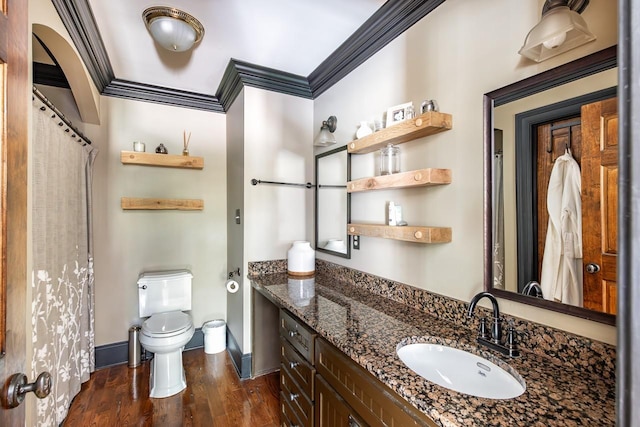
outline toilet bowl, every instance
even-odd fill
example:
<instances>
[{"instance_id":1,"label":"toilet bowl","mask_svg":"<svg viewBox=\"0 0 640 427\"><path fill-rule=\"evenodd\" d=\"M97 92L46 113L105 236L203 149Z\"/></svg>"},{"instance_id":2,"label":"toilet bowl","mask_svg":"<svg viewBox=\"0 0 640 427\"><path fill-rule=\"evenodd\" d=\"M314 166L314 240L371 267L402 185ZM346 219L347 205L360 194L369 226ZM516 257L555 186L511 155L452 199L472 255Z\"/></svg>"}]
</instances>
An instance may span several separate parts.
<instances>
[{"instance_id":1,"label":"toilet bowl","mask_svg":"<svg viewBox=\"0 0 640 427\"><path fill-rule=\"evenodd\" d=\"M191 318L188 314L178 311L171 312L155 314L143 322L140 337L140 343L148 351L154 353L154 358L151 362L150 377L150 397L155 398L168 397L186 389L186 380L182 360L182 354L184 347L190 340L196 331Z\"/></svg>"},{"instance_id":2,"label":"toilet bowl","mask_svg":"<svg viewBox=\"0 0 640 427\"><path fill-rule=\"evenodd\" d=\"M153 272L142 273L138 281L139 303L139 313L141 317L148 317L143 321L140 333L140 343L145 350L154 353L154 357L151 362L150 377L149 381L151 398L162 398L174 395L185 389L187 385L182 360L182 353L186 344L190 341L194 334L195 330L191 316L182 310L191 310L191 273L185 269L177 271Z\"/></svg>"}]
</instances>

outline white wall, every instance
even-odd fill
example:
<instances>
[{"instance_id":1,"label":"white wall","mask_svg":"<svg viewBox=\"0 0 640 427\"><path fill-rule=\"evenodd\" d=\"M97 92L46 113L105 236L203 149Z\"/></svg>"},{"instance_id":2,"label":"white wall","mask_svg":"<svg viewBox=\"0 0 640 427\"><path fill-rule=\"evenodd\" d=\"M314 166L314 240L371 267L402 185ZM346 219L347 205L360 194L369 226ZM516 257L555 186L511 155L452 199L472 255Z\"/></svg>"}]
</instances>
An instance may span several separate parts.
<instances>
[{"instance_id":1,"label":"white wall","mask_svg":"<svg viewBox=\"0 0 640 427\"><path fill-rule=\"evenodd\" d=\"M392 200L403 205L404 218L410 224L453 227L453 241L447 244L427 245L373 238L361 238L361 250L352 252L352 260L346 260L321 253L318 257L465 301L483 289L483 125L482 94L617 43L615 1L594 0L583 14L598 40L540 64L529 63L517 54L529 29L538 22L542 2L516 2L509 0L449 0L379 52L316 100L314 104L314 129L331 114L338 117L337 139L341 145L352 140L360 120L368 120L392 106L410 101L418 108L423 99L436 99L442 111L453 115L453 130L400 145L402 170L430 167L452 168L453 181L450 185L417 189L384 191L352 195L352 221L384 222L385 202ZM611 343L615 342L615 328L552 312L503 300L500 305L505 312ZM374 154L353 156L352 179L374 175L377 160Z\"/></svg>"},{"instance_id":2,"label":"white wall","mask_svg":"<svg viewBox=\"0 0 640 427\"><path fill-rule=\"evenodd\" d=\"M245 228L244 249L243 253L246 273L248 262L280 259L284 259L292 242L296 240L313 240L313 189L265 184L251 185L251 179L296 183L313 182L313 166L312 131L313 102L307 99L245 87L244 162L245 177L244 182ZM251 348L250 295L248 281L245 281L244 306L244 332L243 353L249 353Z\"/></svg>"},{"instance_id":3,"label":"white wall","mask_svg":"<svg viewBox=\"0 0 640 427\"><path fill-rule=\"evenodd\" d=\"M226 294L223 286L226 275L226 134L225 116L221 114L101 96L102 126L84 126L88 136L100 150L95 163L93 195L94 199L95 283L96 345L125 341L129 327L139 321L138 312L137 277L144 270L186 268L193 272L192 313L194 323L198 328L206 320L226 317ZM171 154L181 154L183 131L191 132L190 155L204 157L204 170L199 170L123 165L120 160L121 150L132 150L132 142L136 140L145 142L147 152L153 152L159 143L163 142ZM120 206L121 197L191 198L204 200L204 211L123 211Z\"/></svg>"},{"instance_id":4,"label":"white wall","mask_svg":"<svg viewBox=\"0 0 640 427\"><path fill-rule=\"evenodd\" d=\"M247 272L243 256L245 231L244 184L246 178L244 174L245 168L244 156L245 112L244 90L242 90L226 114L227 138L227 230L228 237L227 252L227 271L232 271L240 267L241 272L240 277L233 277L241 286L240 290L234 294L227 294L227 324L230 333L238 345L242 347L244 340L244 317L245 287L248 294L249 282L242 284ZM236 208L240 210L240 224L236 224L235 219ZM250 352L247 346L246 353Z\"/></svg>"}]
</instances>

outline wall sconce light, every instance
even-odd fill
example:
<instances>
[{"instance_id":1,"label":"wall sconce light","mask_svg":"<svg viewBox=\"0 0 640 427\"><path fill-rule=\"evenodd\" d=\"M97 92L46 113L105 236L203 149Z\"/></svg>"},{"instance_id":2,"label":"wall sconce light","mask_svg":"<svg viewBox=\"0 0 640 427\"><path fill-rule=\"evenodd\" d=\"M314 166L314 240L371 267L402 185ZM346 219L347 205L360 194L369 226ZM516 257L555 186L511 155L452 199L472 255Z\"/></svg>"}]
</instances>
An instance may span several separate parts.
<instances>
[{"instance_id":1,"label":"wall sconce light","mask_svg":"<svg viewBox=\"0 0 640 427\"><path fill-rule=\"evenodd\" d=\"M331 145L336 143L336 139L333 133L336 129L337 123L337 118L334 116L330 116L327 120L322 122L321 130L314 142L314 146L326 146Z\"/></svg>"},{"instance_id":2,"label":"wall sconce light","mask_svg":"<svg viewBox=\"0 0 640 427\"><path fill-rule=\"evenodd\" d=\"M165 49L176 52L182 52L190 49L204 37L204 28L198 20L189 14L178 9L170 7L159 6L155 6L145 9L142 15L145 24L153 39Z\"/></svg>"},{"instance_id":3,"label":"wall sconce light","mask_svg":"<svg viewBox=\"0 0 640 427\"><path fill-rule=\"evenodd\" d=\"M589 0L546 0L542 10L542 17L540 21L527 35L524 44L518 53L537 62L541 62L547 59L575 48L596 39L594 35L590 32L585 21L580 15L589 4Z\"/></svg>"}]
</instances>

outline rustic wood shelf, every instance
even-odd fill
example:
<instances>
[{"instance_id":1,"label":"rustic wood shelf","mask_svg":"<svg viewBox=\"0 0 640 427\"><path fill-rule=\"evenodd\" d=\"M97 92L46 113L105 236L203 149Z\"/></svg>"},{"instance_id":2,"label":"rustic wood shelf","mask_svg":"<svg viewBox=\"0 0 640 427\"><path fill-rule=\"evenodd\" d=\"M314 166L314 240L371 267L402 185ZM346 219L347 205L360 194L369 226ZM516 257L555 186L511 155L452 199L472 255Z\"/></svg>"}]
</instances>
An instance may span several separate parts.
<instances>
[{"instance_id":1,"label":"rustic wood shelf","mask_svg":"<svg viewBox=\"0 0 640 427\"><path fill-rule=\"evenodd\" d=\"M129 151L121 151L121 162L124 164L130 164L147 166L168 167L194 169L203 169L204 165L204 161L203 157L161 154Z\"/></svg>"},{"instance_id":2,"label":"rustic wood shelf","mask_svg":"<svg viewBox=\"0 0 640 427\"><path fill-rule=\"evenodd\" d=\"M347 182L347 190L349 193L384 189L391 189L442 185L451 183L451 169L440 169L429 168L381 176L363 178Z\"/></svg>"},{"instance_id":3,"label":"rustic wood shelf","mask_svg":"<svg viewBox=\"0 0 640 427\"><path fill-rule=\"evenodd\" d=\"M377 224L357 224L348 224L347 230L349 235L354 235L372 237L376 237L428 244L433 243L449 243L452 239L452 229L448 227L405 226L392 226Z\"/></svg>"},{"instance_id":4,"label":"rustic wood shelf","mask_svg":"<svg viewBox=\"0 0 640 427\"><path fill-rule=\"evenodd\" d=\"M407 142L412 140L452 129L452 116L449 114L431 111L423 114L413 119L407 120L376 132L359 139L355 140L348 144L348 153L355 154L363 154L372 152L384 147L389 143L396 145Z\"/></svg>"},{"instance_id":5,"label":"rustic wood shelf","mask_svg":"<svg viewBox=\"0 0 640 427\"><path fill-rule=\"evenodd\" d=\"M124 210L204 210L204 202L200 199L174 199L152 198L137 198L121 197L121 208Z\"/></svg>"}]
</instances>

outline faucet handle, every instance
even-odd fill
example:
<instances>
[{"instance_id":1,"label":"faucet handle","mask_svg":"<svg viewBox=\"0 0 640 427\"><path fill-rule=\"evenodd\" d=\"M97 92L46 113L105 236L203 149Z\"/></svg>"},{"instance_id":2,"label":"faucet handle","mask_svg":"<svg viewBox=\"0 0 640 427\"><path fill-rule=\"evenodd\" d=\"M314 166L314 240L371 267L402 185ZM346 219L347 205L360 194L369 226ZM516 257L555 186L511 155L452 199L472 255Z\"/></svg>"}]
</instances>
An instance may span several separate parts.
<instances>
[{"instance_id":1,"label":"faucet handle","mask_svg":"<svg viewBox=\"0 0 640 427\"><path fill-rule=\"evenodd\" d=\"M511 357L517 357L519 354L518 348L516 340L517 334L514 324L510 322L507 330L506 347Z\"/></svg>"},{"instance_id":2,"label":"faucet handle","mask_svg":"<svg viewBox=\"0 0 640 427\"><path fill-rule=\"evenodd\" d=\"M479 333L478 337L481 338L485 339L489 339L489 334L487 331L486 323L486 319L487 318L483 317L479 319Z\"/></svg>"}]
</instances>

